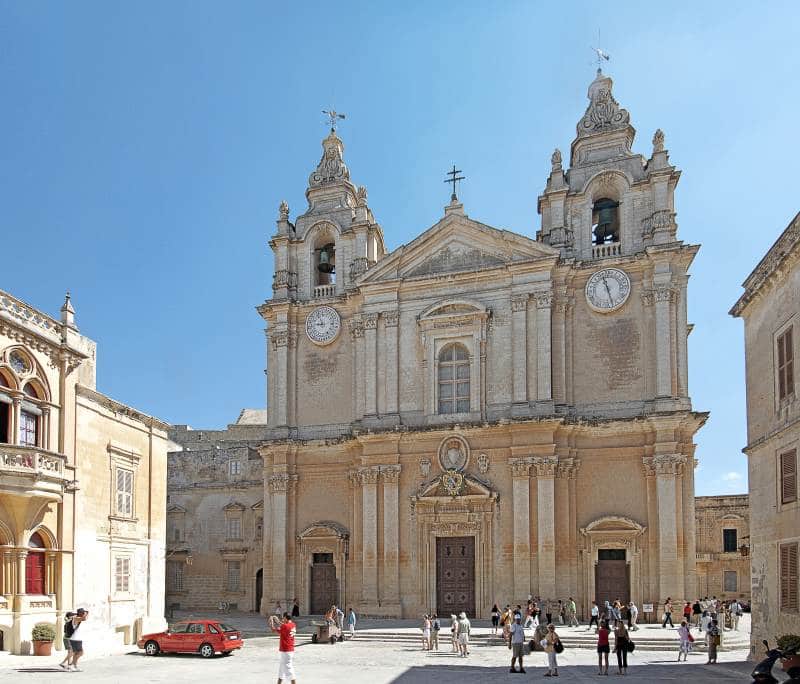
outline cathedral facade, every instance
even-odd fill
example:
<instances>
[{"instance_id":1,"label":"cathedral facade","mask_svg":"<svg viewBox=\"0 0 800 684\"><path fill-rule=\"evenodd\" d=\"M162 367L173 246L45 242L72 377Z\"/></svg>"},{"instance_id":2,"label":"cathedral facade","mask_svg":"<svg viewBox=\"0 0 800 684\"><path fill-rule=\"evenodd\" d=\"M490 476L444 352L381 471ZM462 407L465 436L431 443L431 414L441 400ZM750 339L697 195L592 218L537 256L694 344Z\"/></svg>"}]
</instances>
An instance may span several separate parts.
<instances>
[{"instance_id":1,"label":"cathedral facade","mask_svg":"<svg viewBox=\"0 0 800 684\"><path fill-rule=\"evenodd\" d=\"M632 151L635 132L627 113L612 96L612 80L598 70L564 170L560 151L553 152L550 173L537 205L542 225L535 237L498 229L469 217L454 194L441 219L410 242L389 253L363 188L352 184L342 141L333 129L323 141L323 154L307 185L308 209L293 221L283 202L271 244L275 265L272 297L257 308L267 325L268 417L258 449L264 461L262 611L298 596L305 612L318 613L333 603L352 605L363 614L410 617L429 611L486 615L493 602L522 602L530 593L553 599L573 596L585 615L592 600L634 599L644 604L695 597L694 435L708 416L692 410L687 381L687 271L699 247L678 240L673 195L681 173L670 163L661 131L655 133L649 158Z\"/></svg>"}]
</instances>

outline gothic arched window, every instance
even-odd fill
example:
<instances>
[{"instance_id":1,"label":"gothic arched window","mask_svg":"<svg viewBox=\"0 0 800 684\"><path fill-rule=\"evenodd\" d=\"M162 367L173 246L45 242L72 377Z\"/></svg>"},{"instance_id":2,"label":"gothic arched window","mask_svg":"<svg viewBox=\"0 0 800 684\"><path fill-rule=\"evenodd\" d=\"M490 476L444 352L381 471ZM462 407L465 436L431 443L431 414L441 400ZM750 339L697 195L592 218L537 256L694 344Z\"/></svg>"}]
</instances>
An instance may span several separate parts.
<instances>
[{"instance_id":1,"label":"gothic arched window","mask_svg":"<svg viewBox=\"0 0 800 684\"><path fill-rule=\"evenodd\" d=\"M464 413L470 411L470 364L468 350L462 344L450 344L440 351L438 359L438 414Z\"/></svg>"},{"instance_id":2,"label":"gothic arched window","mask_svg":"<svg viewBox=\"0 0 800 684\"><path fill-rule=\"evenodd\" d=\"M594 204L592 210L592 245L600 245L619 242L620 233L619 212L619 203L611 199L605 198L597 200Z\"/></svg>"}]
</instances>

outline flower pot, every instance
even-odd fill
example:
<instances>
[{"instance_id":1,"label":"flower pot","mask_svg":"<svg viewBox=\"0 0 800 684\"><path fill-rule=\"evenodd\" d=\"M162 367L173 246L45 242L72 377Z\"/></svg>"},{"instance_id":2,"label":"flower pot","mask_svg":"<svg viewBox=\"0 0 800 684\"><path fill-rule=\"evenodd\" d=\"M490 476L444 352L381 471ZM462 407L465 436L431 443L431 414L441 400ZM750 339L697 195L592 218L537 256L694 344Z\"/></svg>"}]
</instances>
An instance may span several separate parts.
<instances>
[{"instance_id":1,"label":"flower pot","mask_svg":"<svg viewBox=\"0 0 800 684\"><path fill-rule=\"evenodd\" d=\"M35 656L50 656L52 651L52 641L40 641L36 640L38 641L33 641L34 653Z\"/></svg>"}]
</instances>

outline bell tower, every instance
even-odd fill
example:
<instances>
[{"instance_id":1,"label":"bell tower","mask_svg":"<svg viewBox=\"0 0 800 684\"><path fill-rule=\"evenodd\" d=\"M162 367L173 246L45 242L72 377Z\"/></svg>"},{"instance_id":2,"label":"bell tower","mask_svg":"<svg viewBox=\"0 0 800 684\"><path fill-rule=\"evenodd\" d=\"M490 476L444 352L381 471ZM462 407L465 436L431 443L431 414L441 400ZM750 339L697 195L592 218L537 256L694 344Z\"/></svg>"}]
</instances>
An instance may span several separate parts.
<instances>
[{"instance_id":1,"label":"bell tower","mask_svg":"<svg viewBox=\"0 0 800 684\"><path fill-rule=\"evenodd\" d=\"M576 127L576 136L571 144L569 170L563 171L561 152L556 148L551 158L551 170L544 192L538 199L538 211L543 219L537 239L561 250L562 256L587 261L631 255L643 251L647 246L671 243L677 241L673 195L681 173L670 165L664 145L664 134L659 129L654 136L650 159L631 151L636 132L630 122L630 114L614 99L611 79L599 69L588 90L589 105Z\"/></svg>"},{"instance_id":2,"label":"bell tower","mask_svg":"<svg viewBox=\"0 0 800 684\"><path fill-rule=\"evenodd\" d=\"M359 277L386 254L381 227L377 224L367 202L367 192L364 186L357 187L351 182L349 170L343 159L344 145L332 125L329 135L322 140L323 154L315 170L310 174L306 191L308 206L304 214L298 216L294 223L290 221L288 204L284 201L280 203L276 234L269 242L275 256L273 283L274 300L308 301L339 297L352 288Z\"/></svg>"}]
</instances>

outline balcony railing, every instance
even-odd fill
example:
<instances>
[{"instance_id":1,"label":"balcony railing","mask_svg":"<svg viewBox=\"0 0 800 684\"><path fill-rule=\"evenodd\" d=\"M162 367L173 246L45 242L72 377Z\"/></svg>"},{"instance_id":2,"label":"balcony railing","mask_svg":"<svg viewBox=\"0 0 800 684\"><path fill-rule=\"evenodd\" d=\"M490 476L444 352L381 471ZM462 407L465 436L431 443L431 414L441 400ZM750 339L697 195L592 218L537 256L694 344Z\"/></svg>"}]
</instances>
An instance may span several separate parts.
<instances>
[{"instance_id":1,"label":"balcony railing","mask_svg":"<svg viewBox=\"0 0 800 684\"><path fill-rule=\"evenodd\" d=\"M701 553L699 551L696 555L696 562L713 562L716 558L717 554L713 553Z\"/></svg>"},{"instance_id":2,"label":"balcony railing","mask_svg":"<svg viewBox=\"0 0 800 684\"><path fill-rule=\"evenodd\" d=\"M34 447L4 444L0 444L0 492L13 493L20 493L26 496L43 496L47 498L60 498L68 478L65 467L66 459L64 455Z\"/></svg>"},{"instance_id":3,"label":"balcony railing","mask_svg":"<svg viewBox=\"0 0 800 684\"><path fill-rule=\"evenodd\" d=\"M335 284L326 284L324 285L319 285L314 287L313 292L313 298L317 299L331 297L335 296L335 292L336 288Z\"/></svg>"},{"instance_id":4,"label":"balcony railing","mask_svg":"<svg viewBox=\"0 0 800 684\"><path fill-rule=\"evenodd\" d=\"M602 258L615 256L619 256L621 253L621 244L617 242L598 245L594 245L592 248L592 254L593 258Z\"/></svg>"}]
</instances>

